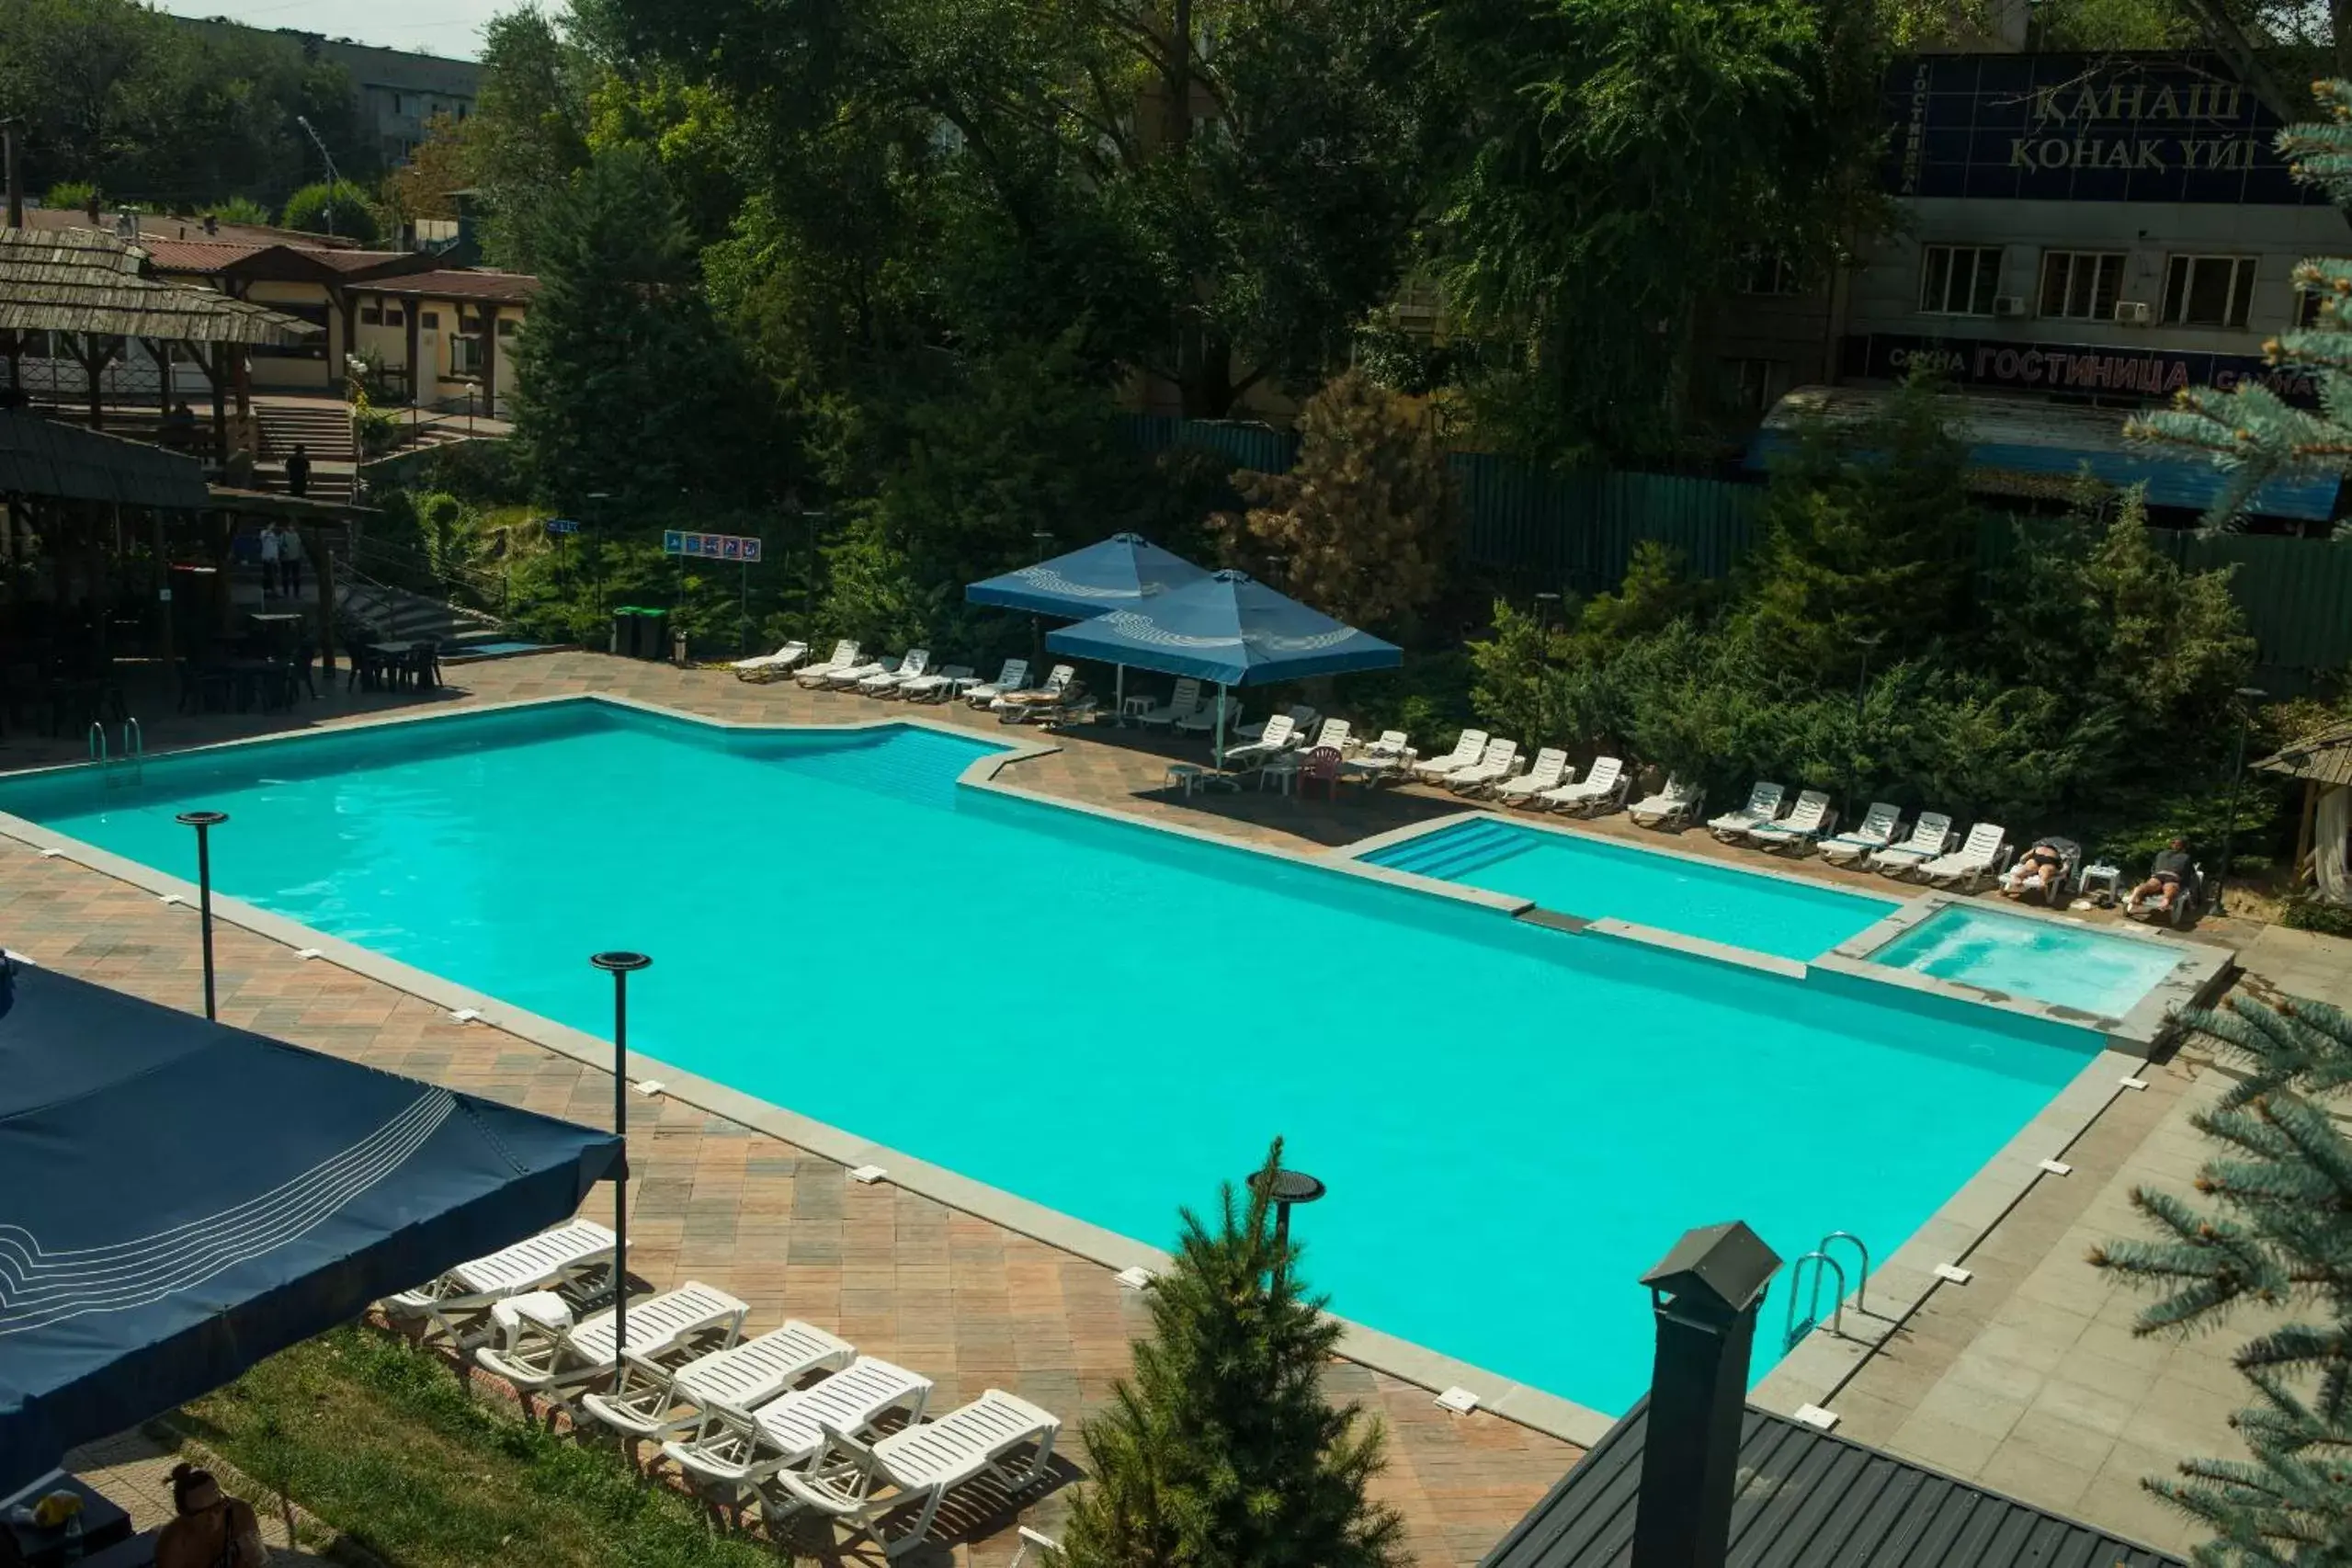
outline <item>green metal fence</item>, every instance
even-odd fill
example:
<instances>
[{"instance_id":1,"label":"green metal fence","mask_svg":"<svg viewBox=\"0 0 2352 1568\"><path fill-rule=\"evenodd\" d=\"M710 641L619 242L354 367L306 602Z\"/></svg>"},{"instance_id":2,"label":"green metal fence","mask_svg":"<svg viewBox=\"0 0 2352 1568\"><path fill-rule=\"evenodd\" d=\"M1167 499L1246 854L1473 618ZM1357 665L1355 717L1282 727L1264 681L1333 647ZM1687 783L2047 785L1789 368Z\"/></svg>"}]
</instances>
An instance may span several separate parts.
<instances>
[{"instance_id":1,"label":"green metal fence","mask_svg":"<svg viewBox=\"0 0 2352 1568\"><path fill-rule=\"evenodd\" d=\"M1761 485L1729 481L1632 472L1564 476L1495 454L1463 452L1450 459L1466 512L1465 559L1515 592L1608 590L1619 583L1635 543L1655 538L1680 551L1695 576L1721 578L1756 540ZM2352 667L2352 543L2240 534L2210 538L2164 529L2156 535L2171 558L2191 570L2234 568L2231 585L2256 640L2265 683L2283 696ZM1280 472L1295 459L1295 437L1262 426L1134 415L1129 422L1129 439L1146 451L1184 444L1210 447L1242 466ZM1988 520L1980 542L1979 563L1990 570L2015 550L2016 518Z\"/></svg>"}]
</instances>

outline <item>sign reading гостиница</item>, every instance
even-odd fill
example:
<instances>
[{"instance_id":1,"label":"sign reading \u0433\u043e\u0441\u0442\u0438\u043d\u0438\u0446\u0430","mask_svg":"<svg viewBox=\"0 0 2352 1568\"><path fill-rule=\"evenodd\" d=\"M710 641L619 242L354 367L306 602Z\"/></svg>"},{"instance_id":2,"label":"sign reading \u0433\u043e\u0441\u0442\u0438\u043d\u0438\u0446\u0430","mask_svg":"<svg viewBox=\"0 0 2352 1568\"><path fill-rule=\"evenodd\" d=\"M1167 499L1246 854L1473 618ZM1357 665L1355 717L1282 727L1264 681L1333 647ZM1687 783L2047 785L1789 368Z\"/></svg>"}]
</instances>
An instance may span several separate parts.
<instances>
[{"instance_id":1,"label":"sign reading \u0433\u043e\u0441\u0442\u0438\u043d\u0438\u0446\u0430","mask_svg":"<svg viewBox=\"0 0 2352 1568\"><path fill-rule=\"evenodd\" d=\"M2187 386L2213 386L2225 391L2245 381L2262 381L2289 402L2308 406L2317 403L2317 388L2310 370L2297 367L2271 367L2256 357L2148 348L1968 337L1873 333L1844 339L1842 372L1850 377L1901 381L1915 370L1928 370L1953 387L2163 399Z\"/></svg>"},{"instance_id":2,"label":"sign reading \u0433\u043e\u0441\u0442\u0438\u043d\u0438\u0446\u0430","mask_svg":"<svg viewBox=\"0 0 2352 1568\"><path fill-rule=\"evenodd\" d=\"M1887 111L1894 128L1886 167L1887 189L1902 197L2283 205L2324 204L2325 194L2296 181L2274 145L2280 123L2214 56L1960 55L1907 58L1889 74Z\"/></svg>"}]
</instances>

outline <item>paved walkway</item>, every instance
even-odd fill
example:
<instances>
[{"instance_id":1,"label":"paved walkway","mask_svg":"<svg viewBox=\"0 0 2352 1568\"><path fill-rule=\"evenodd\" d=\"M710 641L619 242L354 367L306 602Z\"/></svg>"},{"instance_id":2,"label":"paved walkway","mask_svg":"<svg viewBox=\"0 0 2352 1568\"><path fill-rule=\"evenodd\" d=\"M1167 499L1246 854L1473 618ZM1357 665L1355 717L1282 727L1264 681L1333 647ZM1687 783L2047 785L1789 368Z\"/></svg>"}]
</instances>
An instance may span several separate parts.
<instances>
[{"instance_id":1,"label":"paved walkway","mask_svg":"<svg viewBox=\"0 0 2352 1568\"><path fill-rule=\"evenodd\" d=\"M2225 1357L2241 1330L2176 1346L2130 1339L2127 1325L2138 1304L2081 1262L2091 1241L2132 1229L2124 1195L2142 1180L2183 1187L2201 1153L2186 1119L2214 1078L2193 1056L2151 1069L2149 1091L2124 1097L2068 1152L2074 1176L2040 1181L1968 1260L1971 1284L1941 1289L1833 1401L1851 1435L2161 1545L2184 1545L2187 1529L2138 1492L2135 1479L2187 1454L2236 1451L2224 1417L2241 1398ZM632 1268L653 1282L701 1277L746 1297L759 1324L800 1314L938 1377L942 1400L1005 1385L1075 1418L1098 1408L1145 1321L1141 1303L1098 1267L893 1187L860 1187L832 1164L724 1120L666 1101L635 1150L642 1179L632 1185ZM222 1017L315 1048L594 1124L608 1115L605 1075L494 1029L457 1025L426 1003L233 929L221 933ZM1459 1420L1433 1408L1427 1392L1345 1363L1332 1370L1333 1392L1380 1413L1392 1430L1392 1463L1381 1492L1405 1511L1421 1563L1472 1563L1578 1455L1574 1448L1484 1414ZM175 716L154 704L150 750L358 719L420 701L453 706L601 689L726 719L826 723L905 712L902 706L575 653L456 666L450 690L423 698L335 694L286 714ZM1254 791L1186 798L1162 782L1171 755L1198 760L1200 746L1105 731L1007 773L1026 787L1264 843L1335 845L1462 807L1449 797L1403 790L1326 804ZM0 926L10 944L57 968L184 1006L199 990L188 917L119 882L0 843ZM2352 989L2345 943L2222 925L2256 974L2307 995ZM0 746L0 768L80 759L73 745L13 735ZM1011 1517L964 1520L977 1563L1009 1561ZM1067 1493L1029 1507L1025 1521L1052 1529ZM1886 883L1804 863L1797 869L1884 892ZM1688 832L1676 847L1753 861ZM935 707L926 715L994 730L983 715ZM1655 842L1619 818L1595 830Z\"/></svg>"}]
</instances>

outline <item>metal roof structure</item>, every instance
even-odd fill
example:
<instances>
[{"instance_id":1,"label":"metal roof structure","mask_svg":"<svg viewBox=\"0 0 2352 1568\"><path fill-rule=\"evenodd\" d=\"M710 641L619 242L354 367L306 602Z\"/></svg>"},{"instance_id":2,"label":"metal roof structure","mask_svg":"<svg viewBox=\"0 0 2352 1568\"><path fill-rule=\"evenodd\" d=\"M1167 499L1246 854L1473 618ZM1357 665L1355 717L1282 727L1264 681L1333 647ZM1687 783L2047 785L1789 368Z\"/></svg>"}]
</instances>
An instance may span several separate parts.
<instances>
[{"instance_id":1,"label":"metal roof structure","mask_svg":"<svg viewBox=\"0 0 2352 1568\"><path fill-rule=\"evenodd\" d=\"M2308 780L2324 787L2352 787L2352 722L2321 730L2281 749L2278 754L2251 765L2257 769Z\"/></svg>"},{"instance_id":2,"label":"metal roof structure","mask_svg":"<svg viewBox=\"0 0 2352 1568\"><path fill-rule=\"evenodd\" d=\"M2176 1568L2181 1560L1751 1405L1745 1412L1728 1560L1742 1568ZM1487 1556L1482 1568L1630 1568L1648 1413L1646 1398L1618 1424Z\"/></svg>"},{"instance_id":3,"label":"metal roof structure","mask_svg":"<svg viewBox=\"0 0 2352 1568\"><path fill-rule=\"evenodd\" d=\"M352 284L355 291L392 296L508 303L527 303L536 295L540 282L535 275L482 269L442 269L406 274Z\"/></svg>"},{"instance_id":4,"label":"metal roof structure","mask_svg":"<svg viewBox=\"0 0 2352 1568\"><path fill-rule=\"evenodd\" d=\"M298 346L322 330L305 322L210 290L177 284L142 275L146 254L128 243L91 230L0 229L0 330L49 330L186 342Z\"/></svg>"},{"instance_id":5,"label":"metal roof structure","mask_svg":"<svg viewBox=\"0 0 2352 1568\"><path fill-rule=\"evenodd\" d=\"M158 448L18 413L0 412L0 493L194 511L211 505L199 461Z\"/></svg>"}]
</instances>

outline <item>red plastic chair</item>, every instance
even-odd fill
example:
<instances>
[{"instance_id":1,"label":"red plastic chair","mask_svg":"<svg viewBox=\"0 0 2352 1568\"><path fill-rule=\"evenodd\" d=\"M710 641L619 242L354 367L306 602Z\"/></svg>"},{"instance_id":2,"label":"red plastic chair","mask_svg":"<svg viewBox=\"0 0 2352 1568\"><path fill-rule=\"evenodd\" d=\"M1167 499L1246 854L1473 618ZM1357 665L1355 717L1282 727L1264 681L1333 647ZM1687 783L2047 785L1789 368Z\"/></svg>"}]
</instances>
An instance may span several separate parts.
<instances>
[{"instance_id":1,"label":"red plastic chair","mask_svg":"<svg viewBox=\"0 0 2352 1568\"><path fill-rule=\"evenodd\" d=\"M1315 748L1308 753L1299 778L1299 788L1302 796L1309 783L1320 782L1325 790L1327 797L1335 801L1337 785L1342 772L1340 750L1334 747L1325 746Z\"/></svg>"}]
</instances>

